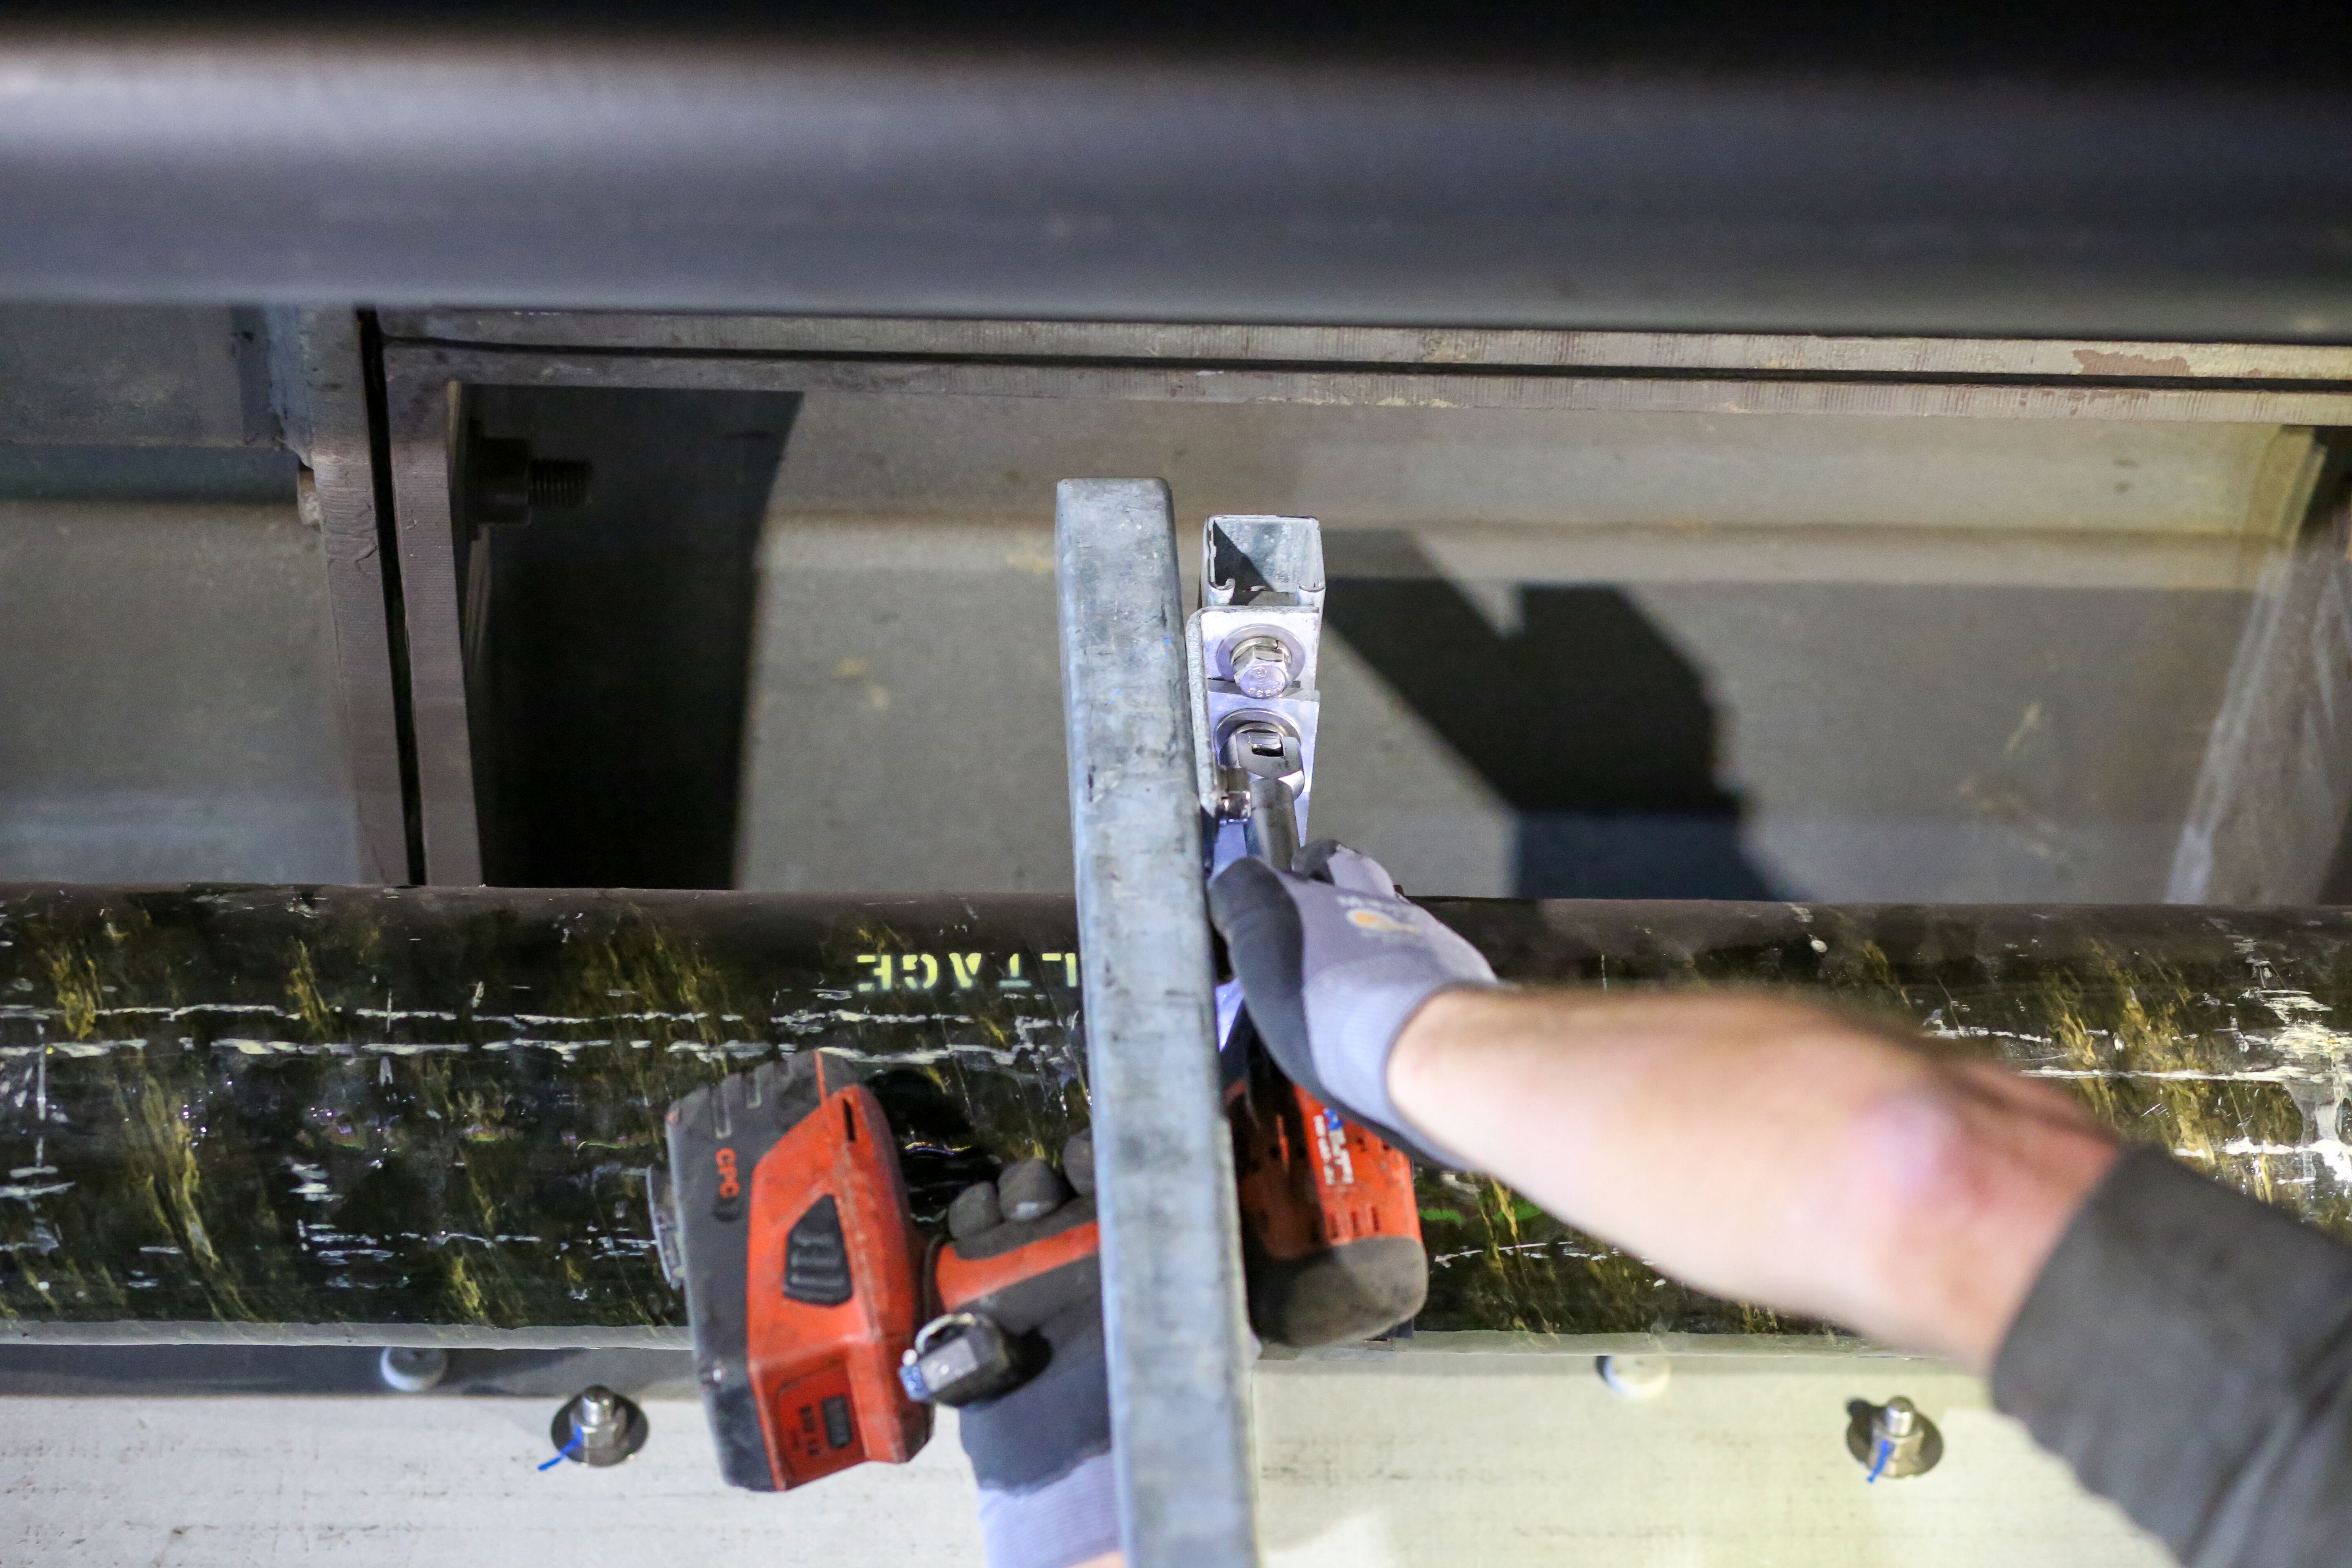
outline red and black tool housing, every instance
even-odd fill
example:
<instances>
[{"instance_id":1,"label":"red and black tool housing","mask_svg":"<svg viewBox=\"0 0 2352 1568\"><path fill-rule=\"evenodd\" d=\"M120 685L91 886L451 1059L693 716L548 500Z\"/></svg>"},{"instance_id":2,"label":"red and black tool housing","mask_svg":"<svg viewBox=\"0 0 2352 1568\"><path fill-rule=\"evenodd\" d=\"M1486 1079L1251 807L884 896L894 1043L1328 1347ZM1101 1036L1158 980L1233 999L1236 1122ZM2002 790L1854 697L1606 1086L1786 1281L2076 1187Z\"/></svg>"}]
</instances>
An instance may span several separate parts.
<instances>
[{"instance_id":1,"label":"red and black tool housing","mask_svg":"<svg viewBox=\"0 0 2352 1568\"><path fill-rule=\"evenodd\" d=\"M1266 1342L1303 1348L1373 1337L1409 1321L1426 1303L1428 1268L1410 1157L1283 1077L1244 1014L1227 1045L1226 1103L1234 1158L1249 1315L1253 1330Z\"/></svg>"},{"instance_id":2,"label":"red and black tool housing","mask_svg":"<svg viewBox=\"0 0 2352 1568\"><path fill-rule=\"evenodd\" d=\"M726 1480L754 1490L784 1490L863 1461L905 1462L929 1439L930 1410L906 1396L896 1373L923 1314L922 1244L912 1225L895 1142L881 1106L856 1062L818 1050L758 1068L683 1098L668 1112L668 1217L677 1232L669 1251L681 1275L693 1329L697 1370Z\"/></svg>"}]
</instances>

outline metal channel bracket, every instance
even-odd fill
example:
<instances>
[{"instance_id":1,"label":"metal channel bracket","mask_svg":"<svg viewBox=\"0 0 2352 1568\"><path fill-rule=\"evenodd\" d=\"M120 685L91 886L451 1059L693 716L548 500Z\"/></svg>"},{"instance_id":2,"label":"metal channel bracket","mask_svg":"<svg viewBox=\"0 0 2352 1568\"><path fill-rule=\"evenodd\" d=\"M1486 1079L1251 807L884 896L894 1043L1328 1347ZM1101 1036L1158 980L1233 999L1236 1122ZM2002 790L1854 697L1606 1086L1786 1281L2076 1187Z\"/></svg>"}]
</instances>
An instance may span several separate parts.
<instances>
[{"instance_id":1,"label":"metal channel bracket","mask_svg":"<svg viewBox=\"0 0 2352 1568\"><path fill-rule=\"evenodd\" d=\"M1187 661L1191 682L1195 779L1208 830L1207 854L1211 871L1254 852L1287 868L1305 835L1309 809L1318 715L1318 651L1326 585L1318 521L1305 517L1222 515L1209 518L1203 527L1202 605L1186 623Z\"/></svg>"},{"instance_id":2,"label":"metal channel bracket","mask_svg":"<svg viewBox=\"0 0 2352 1568\"><path fill-rule=\"evenodd\" d=\"M1248 1343L1242 1302L1239 1226L1232 1149L1221 1105L1205 892L1173 516L1168 489L1160 480L1070 479L1057 487L1057 592L1090 1101L1097 1165L1106 1337L1122 1540L1128 1568L1241 1568L1255 1563L1254 1480L1244 1383Z\"/></svg>"}]
</instances>

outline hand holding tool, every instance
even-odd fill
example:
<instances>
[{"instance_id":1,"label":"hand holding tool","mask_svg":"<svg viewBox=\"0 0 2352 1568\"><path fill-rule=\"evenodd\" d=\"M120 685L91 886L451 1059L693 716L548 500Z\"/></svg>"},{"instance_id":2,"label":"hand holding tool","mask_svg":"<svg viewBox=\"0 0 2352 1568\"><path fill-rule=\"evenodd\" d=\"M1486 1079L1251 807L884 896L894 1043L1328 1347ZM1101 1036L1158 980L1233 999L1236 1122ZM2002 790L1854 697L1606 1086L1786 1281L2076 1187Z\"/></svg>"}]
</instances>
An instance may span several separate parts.
<instances>
[{"instance_id":1,"label":"hand holding tool","mask_svg":"<svg viewBox=\"0 0 2352 1568\"><path fill-rule=\"evenodd\" d=\"M866 1460L906 1462L929 1440L934 1403L962 1407L961 1433L983 1488L1017 1490L1045 1482L1109 1445L1090 1143L1083 1133L1066 1144L1062 1172L1042 1160L1024 1161L961 1194L949 1211L949 1237L929 1243L913 1223L888 1119L856 1060L818 1050L734 1076L677 1101L667 1116L671 1166L650 1174L663 1267L687 1294L698 1376L727 1481L751 1489L785 1490Z\"/></svg>"},{"instance_id":2,"label":"hand holding tool","mask_svg":"<svg viewBox=\"0 0 2352 1568\"><path fill-rule=\"evenodd\" d=\"M1388 1058L1402 1027L1423 1005L1444 989L1496 984L1491 966L1466 941L1400 895L1380 863L1327 839L1301 854L1296 872L1244 858L1225 868L1210 885L1211 918L1223 936L1256 1032L1286 1075L1303 1090L1360 1120L1386 1140L1433 1162L1462 1167L1464 1162L1403 1129L1385 1084Z\"/></svg>"}]
</instances>

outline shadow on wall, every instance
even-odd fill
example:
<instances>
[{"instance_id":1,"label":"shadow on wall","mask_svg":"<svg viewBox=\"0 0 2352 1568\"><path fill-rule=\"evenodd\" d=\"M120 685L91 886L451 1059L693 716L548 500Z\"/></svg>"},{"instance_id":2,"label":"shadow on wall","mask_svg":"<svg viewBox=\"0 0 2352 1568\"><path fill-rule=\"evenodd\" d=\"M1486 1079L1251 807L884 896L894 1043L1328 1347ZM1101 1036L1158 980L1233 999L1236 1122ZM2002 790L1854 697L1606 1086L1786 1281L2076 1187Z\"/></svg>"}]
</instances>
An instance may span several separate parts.
<instances>
[{"instance_id":1,"label":"shadow on wall","mask_svg":"<svg viewBox=\"0 0 2352 1568\"><path fill-rule=\"evenodd\" d=\"M1533 898L1770 899L1777 896L1740 847L1741 800L1715 781L1717 721L1700 674L1621 589L1599 586L1529 586L1520 589L1520 626L1505 633L1433 565L1408 533L1335 531L1325 536L1331 584L1326 620L1517 814L1516 893Z\"/></svg>"}]
</instances>

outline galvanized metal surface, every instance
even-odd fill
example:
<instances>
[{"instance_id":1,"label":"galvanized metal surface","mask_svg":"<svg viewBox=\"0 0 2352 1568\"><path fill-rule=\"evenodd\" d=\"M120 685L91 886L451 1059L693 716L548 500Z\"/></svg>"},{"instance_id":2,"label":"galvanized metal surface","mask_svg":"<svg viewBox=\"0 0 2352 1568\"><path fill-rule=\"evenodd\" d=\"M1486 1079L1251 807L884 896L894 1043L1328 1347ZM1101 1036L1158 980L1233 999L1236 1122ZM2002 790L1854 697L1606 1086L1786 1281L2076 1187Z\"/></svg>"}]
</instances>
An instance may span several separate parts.
<instances>
[{"instance_id":1,"label":"galvanized metal surface","mask_svg":"<svg viewBox=\"0 0 2352 1568\"><path fill-rule=\"evenodd\" d=\"M1244 1366L1248 1359L1232 1151L1221 1104L1188 671L1173 510L1167 486L1157 479L1064 479L1057 488L1055 548L1069 788L1102 1237L1106 1335L1123 1552L1133 1568L1235 1568L1256 1561Z\"/></svg>"},{"instance_id":2,"label":"galvanized metal surface","mask_svg":"<svg viewBox=\"0 0 2352 1568\"><path fill-rule=\"evenodd\" d=\"M677 1093L782 1050L845 1049L891 1068L918 1206L935 1217L976 1167L1050 1149L1087 1119L1072 904L1058 898L845 900L761 895L203 887L141 889L14 886L0 894L0 1335L148 1341L613 1343L665 1342L682 1317L652 1258L639 1170L660 1160L660 1111ZM2067 1088L2112 1126L2352 1237L2352 910L1569 902L1442 900L1433 907L1514 980L1620 985L1782 984L1921 1026L1950 1050L2002 1061ZM1495 1184L1428 1170L1419 1184L1435 1275L1421 1329L1477 1346L1568 1344L1550 1336L1611 1335L1602 1348L1688 1350L1693 1333L1776 1344L1819 1330L1670 1286L1636 1260L1571 1231Z\"/></svg>"}]
</instances>

